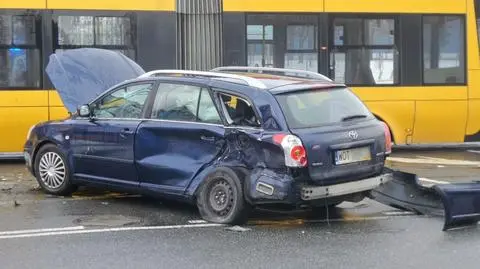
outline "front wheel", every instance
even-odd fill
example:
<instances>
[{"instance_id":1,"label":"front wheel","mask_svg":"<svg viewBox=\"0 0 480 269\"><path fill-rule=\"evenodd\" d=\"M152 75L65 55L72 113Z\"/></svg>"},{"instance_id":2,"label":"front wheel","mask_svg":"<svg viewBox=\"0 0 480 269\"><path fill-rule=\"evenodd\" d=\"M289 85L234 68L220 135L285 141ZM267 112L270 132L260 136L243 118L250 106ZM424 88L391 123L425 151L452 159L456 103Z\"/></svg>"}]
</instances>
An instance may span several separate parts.
<instances>
[{"instance_id":1,"label":"front wheel","mask_svg":"<svg viewBox=\"0 0 480 269\"><path fill-rule=\"evenodd\" d=\"M36 178L41 188L47 193L55 195L67 196L74 192L75 187L71 182L71 176L67 160L64 154L53 144L48 144L40 148L36 157L34 166L36 174Z\"/></svg>"},{"instance_id":2,"label":"front wheel","mask_svg":"<svg viewBox=\"0 0 480 269\"><path fill-rule=\"evenodd\" d=\"M248 205L244 199L242 185L240 179L234 171L228 168L219 168L207 177L201 186L197 198L197 204L201 217L206 220L211 222L225 224L240 224L246 221L248 214Z\"/></svg>"}]
</instances>

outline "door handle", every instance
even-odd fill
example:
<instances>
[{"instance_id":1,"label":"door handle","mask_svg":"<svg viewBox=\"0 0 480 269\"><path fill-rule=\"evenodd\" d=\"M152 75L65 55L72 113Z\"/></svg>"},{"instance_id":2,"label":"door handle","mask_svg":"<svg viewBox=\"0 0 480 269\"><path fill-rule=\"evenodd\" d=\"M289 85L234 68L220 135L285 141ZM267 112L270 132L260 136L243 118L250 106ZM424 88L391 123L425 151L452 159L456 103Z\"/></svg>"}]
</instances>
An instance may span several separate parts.
<instances>
[{"instance_id":1,"label":"door handle","mask_svg":"<svg viewBox=\"0 0 480 269\"><path fill-rule=\"evenodd\" d=\"M201 140L212 142L216 141L215 140L215 137L209 136L203 136L203 135L199 138L201 138Z\"/></svg>"},{"instance_id":2,"label":"door handle","mask_svg":"<svg viewBox=\"0 0 480 269\"><path fill-rule=\"evenodd\" d=\"M121 130L120 135L121 137L125 138L125 137L134 133L134 131L129 128L125 128Z\"/></svg>"}]
</instances>

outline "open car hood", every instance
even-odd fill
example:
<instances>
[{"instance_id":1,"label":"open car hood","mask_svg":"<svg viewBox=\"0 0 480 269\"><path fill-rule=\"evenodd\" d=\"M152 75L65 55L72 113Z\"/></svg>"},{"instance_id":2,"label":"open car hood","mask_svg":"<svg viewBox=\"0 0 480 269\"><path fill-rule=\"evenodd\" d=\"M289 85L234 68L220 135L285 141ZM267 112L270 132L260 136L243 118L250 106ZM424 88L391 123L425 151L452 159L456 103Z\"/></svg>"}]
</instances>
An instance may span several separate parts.
<instances>
[{"instance_id":1,"label":"open car hood","mask_svg":"<svg viewBox=\"0 0 480 269\"><path fill-rule=\"evenodd\" d=\"M88 103L93 99L111 87L123 81L135 78L146 72L135 62L119 52L102 49L86 48L69 50L52 54L49 58L49 62L46 68L46 73L53 84L68 111L75 112L79 106Z\"/></svg>"}]
</instances>

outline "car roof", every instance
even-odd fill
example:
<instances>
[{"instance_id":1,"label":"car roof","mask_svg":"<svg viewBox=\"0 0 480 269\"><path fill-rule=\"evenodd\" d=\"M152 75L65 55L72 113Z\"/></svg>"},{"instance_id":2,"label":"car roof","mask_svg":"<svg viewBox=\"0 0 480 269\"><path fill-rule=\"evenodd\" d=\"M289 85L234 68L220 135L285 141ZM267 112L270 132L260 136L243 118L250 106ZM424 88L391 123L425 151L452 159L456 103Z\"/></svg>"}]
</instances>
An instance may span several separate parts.
<instances>
[{"instance_id":1,"label":"car roof","mask_svg":"<svg viewBox=\"0 0 480 269\"><path fill-rule=\"evenodd\" d=\"M266 87L265 89L275 94L306 89L317 88L324 88L322 89L332 88L345 87L345 85L336 83L335 82L321 79L316 79L296 77L278 75L250 72L252 73L237 73L235 74L246 76L257 79L263 83Z\"/></svg>"},{"instance_id":2,"label":"car roof","mask_svg":"<svg viewBox=\"0 0 480 269\"><path fill-rule=\"evenodd\" d=\"M321 88L325 89L330 88L347 87L343 84L339 84L325 79L311 78L307 78L292 76L263 73L253 72L229 72L227 73L223 72L219 73L217 74L228 74L250 78L255 80L257 84L265 86L261 88L250 85L249 88L272 92L272 94L278 94L293 91L315 88ZM200 71L199 74L190 76L188 73L186 76L179 76L173 73L171 75L165 74L162 76L158 76L154 75L141 77L134 79L134 81L151 80L160 80L168 78L170 79L177 80L208 83L212 81L221 81L225 83L229 83L231 85L238 85L247 86L244 84L239 84L238 79L217 77L202 76Z\"/></svg>"}]
</instances>

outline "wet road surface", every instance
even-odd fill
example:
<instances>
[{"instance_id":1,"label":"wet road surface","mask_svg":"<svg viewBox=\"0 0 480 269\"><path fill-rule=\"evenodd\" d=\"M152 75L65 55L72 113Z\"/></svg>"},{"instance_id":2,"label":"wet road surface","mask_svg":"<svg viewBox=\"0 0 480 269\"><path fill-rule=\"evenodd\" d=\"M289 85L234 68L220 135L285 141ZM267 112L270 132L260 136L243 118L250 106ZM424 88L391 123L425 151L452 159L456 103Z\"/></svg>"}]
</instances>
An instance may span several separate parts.
<instances>
[{"instance_id":1,"label":"wet road surface","mask_svg":"<svg viewBox=\"0 0 480 269\"><path fill-rule=\"evenodd\" d=\"M442 233L443 218L420 216L397 210L368 199L358 203L344 203L328 214L324 211L314 214L310 212L283 214L260 211L255 211L247 224L233 231L232 227L208 224L202 221L193 206L88 189L78 192L72 197L56 197L45 195L36 189L37 185L25 171L22 163L0 164L0 268L220 268L450 268L454 267L477 268L480 251L480 225ZM400 152L391 158L389 166L407 171L417 172L428 180L443 182L457 182L473 180L480 172L480 154L473 152L432 152Z\"/></svg>"}]
</instances>

